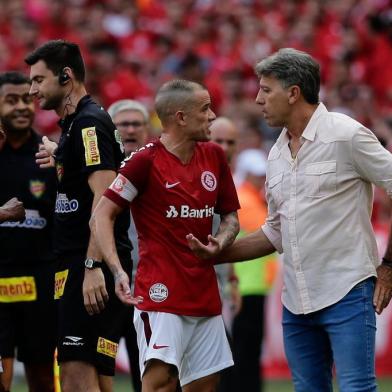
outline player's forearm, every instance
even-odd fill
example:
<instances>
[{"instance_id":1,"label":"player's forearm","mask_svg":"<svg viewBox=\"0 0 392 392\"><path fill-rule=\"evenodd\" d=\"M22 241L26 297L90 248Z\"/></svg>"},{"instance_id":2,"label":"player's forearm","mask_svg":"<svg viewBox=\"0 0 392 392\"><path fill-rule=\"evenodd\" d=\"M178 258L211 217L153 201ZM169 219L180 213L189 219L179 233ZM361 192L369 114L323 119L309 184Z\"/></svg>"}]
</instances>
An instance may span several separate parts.
<instances>
[{"instance_id":1,"label":"player's forearm","mask_svg":"<svg viewBox=\"0 0 392 392\"><path fill-rule=\"evenodd\" d=\"M91 224L90 227L90 235L88 247L86 256L89 258L93 258L93 259L98 261L102 260L103 256L103 255L97 242L95 231L91 229ZM92 211L91 212L93 218L94 211L96 206L102 195L102 193L100 192L95 192L94 195L92 207Z\"/></svg>"},{"instance_id":2,"label":"player's forearm","mask_svg":"<svg viewBox=\"0 0 392 392\"><path fill-rule=\"evenodd\" d=\"M92 246L91 251L98 251L104 261L108 266L114 276L116 276L123 271L118 256L114 236L114 225L115 217L97 216L94 213L90 221L90 226L91 232L90 243Z\"/></svg>"},{"instance_id":3,"label":"player's forearm","mask_svg":"<svg viewBox=\"0 0 392 392\"><path fill-rule=\"evenodd\" d=\"M221 215L221 222L215 237L217 238L221 246L222 250L226 248L233 243L235 239L239 232L239 224L238 215L236 211L225 215Z\"/></svg>"},{"instance_id":4,"label":"player's forearm","mask_svg":"<svg viewBox=\"0 0 392 392\"><path fill-rule=\"evenodd\" d=\"M252 260L272 253L276 250L261 229L256 232L250 234L237 240L231 245L223 250L218 256L216 260L216 264L222 263L243 261Z\"/></svg>"}]
</instances>

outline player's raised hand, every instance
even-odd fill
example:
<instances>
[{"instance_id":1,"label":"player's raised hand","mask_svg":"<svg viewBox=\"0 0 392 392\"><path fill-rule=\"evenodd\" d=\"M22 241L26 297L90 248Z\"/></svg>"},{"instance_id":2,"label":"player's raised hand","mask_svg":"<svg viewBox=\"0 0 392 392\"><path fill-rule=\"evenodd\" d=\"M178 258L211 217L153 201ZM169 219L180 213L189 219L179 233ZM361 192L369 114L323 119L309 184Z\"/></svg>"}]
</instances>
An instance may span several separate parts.
<instances>
[{"instance_id":1,"label":"player's raised hand","mask_svg":"<svg viewBox=\"0 0 392 392\"><path fill-rule=\"evenodd\" d=\"M189 247L193 252L197 256L202 259L207 259L216 256L221 250L221 246L217 238L211 235L208 236L208 242L205 246L200 240L190 233L186 237Z\"/></svg>"}]
</instances>

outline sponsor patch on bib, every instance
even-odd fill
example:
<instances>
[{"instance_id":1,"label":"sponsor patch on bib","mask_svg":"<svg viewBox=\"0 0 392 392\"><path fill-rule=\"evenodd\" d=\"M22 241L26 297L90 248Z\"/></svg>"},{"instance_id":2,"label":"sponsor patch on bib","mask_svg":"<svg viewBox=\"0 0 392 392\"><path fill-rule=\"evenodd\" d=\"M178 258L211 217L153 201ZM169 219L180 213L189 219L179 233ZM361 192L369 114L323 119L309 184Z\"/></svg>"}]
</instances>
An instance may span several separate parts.
<instances>
[{"instance_id":1,"label":"sponsor patch on bib","mask_svg":"<svg viewBox=\"0 0 392 392\"><path fill-rule=\"evenodd\" d=\"M90 127L82 129L82 134L83 142L85 150L85 157L86 165L89 166L93 165L97 165L101 163L100 155L98 145L98 141L95 127Z\"/></svg>"},{"instance_id":2,"label":"sponsor patch on bib","mask_svg":"<svg viewBox=\"0 0 392 392\"><path fill-rule=\"evenodd\" d=\"M7 303L17 302L34 301L36 300L37 296L36 286L34 277L28 276L18 277L0 278L0 302Z\"/></svg>"}]
</instances>

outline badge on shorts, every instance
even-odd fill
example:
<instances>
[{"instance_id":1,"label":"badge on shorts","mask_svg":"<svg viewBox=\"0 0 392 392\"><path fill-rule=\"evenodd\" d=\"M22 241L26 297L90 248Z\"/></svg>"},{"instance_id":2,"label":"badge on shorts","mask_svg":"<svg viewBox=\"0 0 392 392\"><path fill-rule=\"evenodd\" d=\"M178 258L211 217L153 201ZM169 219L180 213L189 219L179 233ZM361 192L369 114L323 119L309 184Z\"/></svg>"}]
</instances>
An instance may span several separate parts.
<instances>
[{"instance_id":1,"label":"badge on shorts","mask_svg":"<svg viewBox=\"0 0 392 392\"><path fill-rule=\"evenodd\" d=\"M150 299L155 302L162 302L167 299L168 295L168 288L163 284L161 283L157 283L150 287L149 292Z\"/></svg>"},{"instance_id":2,"label":"badge on shorts","mask_svg":"<svg viewBox=\"0 0 392 392\"><path fill-rule=\"evenodd\" d=\"M37 297L36 285L34 277L30 276L23 276L19 277L0 278L0 302L7 303L18 302L35 301Z\"/></svg>"},{"instance_id":3,"label":"badge on shorts","mask_svg":"<svg viewBox=\"0 0 392 392\"><path fill-rule=\"evenodd\" d=\"M101 163L100 155L98 145L98 141L96 133L96 127L90 127L82 129L82 137L85 150L85 157L86 165L89 166L93 165L97 165Z\"/></svg>"},{"instance_id":4,"label":"badge on shorts","mask_svg":"<svg viewBox=\"0 0 392 392\"><path fill-rule=\"evenodd\" d=\"M115 358L117 353L118 348L118 344L116 343L101 337L98 338L97 348L97 352L110 357Z\"/></svg>"},{"instance_id":5,"label":"badge on shorts","mask_svg":"<svg viewBox=\"0 0 392 392\"><path fill-rule=\"evenodd\" d=\"M55 274L55 284L54 299L60 299L64 292L64 289L65 285L68 275L68 269L65 270L61 271L60 271Z\"/></svg>"}]
</instances>

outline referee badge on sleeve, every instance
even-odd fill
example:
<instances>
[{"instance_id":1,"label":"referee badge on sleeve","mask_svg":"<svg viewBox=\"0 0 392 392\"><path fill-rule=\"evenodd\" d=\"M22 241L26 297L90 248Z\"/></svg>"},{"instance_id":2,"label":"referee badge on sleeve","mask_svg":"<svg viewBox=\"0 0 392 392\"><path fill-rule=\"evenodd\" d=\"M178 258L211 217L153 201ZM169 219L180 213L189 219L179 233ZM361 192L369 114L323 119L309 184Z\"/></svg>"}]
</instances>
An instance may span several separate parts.
<instances>
[{"instance_id":1,"label":"referee badge on sleeve","mask_svg":"<svg viewBox=\"0 0 392 392\"><path fill-rule=\"evenodd\" d=\"M86 166L97 165L101 163L100 153L99 150L98 141L96 133L96 127L89 127L82 129L82 135L83 143L85 150L85 156Z\"/></svg>"}]
</instances>

